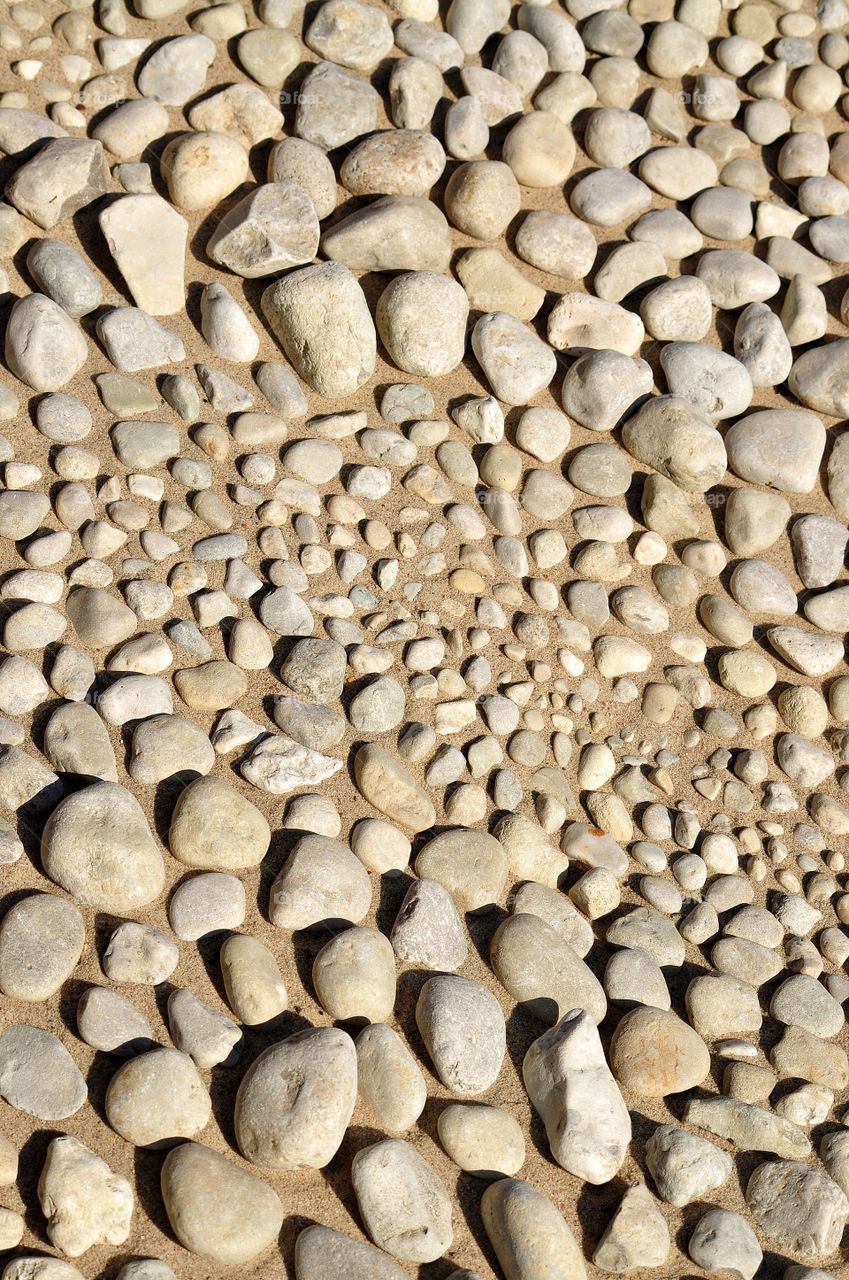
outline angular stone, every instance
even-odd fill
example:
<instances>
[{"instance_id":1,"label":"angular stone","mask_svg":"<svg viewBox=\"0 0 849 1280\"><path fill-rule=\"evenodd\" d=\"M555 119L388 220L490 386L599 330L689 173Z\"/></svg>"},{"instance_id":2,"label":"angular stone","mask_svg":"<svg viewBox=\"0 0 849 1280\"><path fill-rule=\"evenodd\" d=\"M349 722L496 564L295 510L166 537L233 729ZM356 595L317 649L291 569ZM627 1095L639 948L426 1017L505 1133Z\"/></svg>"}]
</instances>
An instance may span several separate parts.
<instances>
[{"instance_id":1,"label":"angular stone","mask_svg":"<svg viewBox=\"0 0 849 1280\"><path fill-rule=\"evenodd\" d=\"M207 254L211 259L244 278L260 278L312 261L318 248L319 226L312 202L306 192L291 182L272 182L258 187L231 208L218 223L207 245Z\"/></svg>"},{"instance_id":2,"label":"angular stone","mask_svg":"<svg viewBox=\"0 0 849 1280\"><path fill-rule=\"evenodd\" d=\"M159 196L151 193L127 195L108 205L99 215L99 223L110 252L126 283L133 300L139 308L152 316L169 315L182 311L185 305L185 260L188 226L187 220Z\"/></svg>"},{"instance_id":3,"label":"angular stone","mask_svg":"<svg viewBox=\"0 0 849 1280\"><path fill-rule=\"evenodd\" d=\"M49 230L85 207L108 190L109 175L100 143L82 138L65 137L47 141L33 157L18 168L6 186L6 196L17 209L42 229Z\"/></svg>"}]
</instances>

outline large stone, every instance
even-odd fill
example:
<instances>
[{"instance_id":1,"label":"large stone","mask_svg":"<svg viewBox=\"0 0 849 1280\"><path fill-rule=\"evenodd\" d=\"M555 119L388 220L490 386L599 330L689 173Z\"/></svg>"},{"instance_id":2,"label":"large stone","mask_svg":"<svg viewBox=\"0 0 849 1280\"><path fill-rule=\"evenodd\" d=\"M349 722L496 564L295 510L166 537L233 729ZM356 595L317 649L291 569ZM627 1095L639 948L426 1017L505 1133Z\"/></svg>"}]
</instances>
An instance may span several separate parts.
<instances>
[{"instance_id":1,"label":"large stone","mask_svg":"<svg viewBox=\"0 0 849 1280\"><path fill-rule=\"evenodd\" d=\"M376 358L376 336L374 326L363 291L352 273L340 263L330 262L292 272L268 288L262 295L261 306L268 323L300 376L319 394L331 397L342 397L353 393L372 376Z\"/></svg>"},{"instance_id":2,"label":"large stone","mask_svg":"<svg viewBox=\"0 0 849 1280\"><path fill-rule=\"evenodd\" d=\"M369 1236L380 1248L403 1261L415 1264L433 1262L450 1248L453 1236L451 1201L438 1175L417 1151L401 1139L387 1139L357 1152L352 1162L351 1173L359 1210Z\"/></svg>"},{"instance_id":3,"label":"large stone","mask_svg":"<svg viewBox=\"0 0 849 1280\"><path fill-rule=\"evenodd\" d=\"M780 1160L760 1165L751 1176L746 1188L746 1200L752 1215L765 1233L783 1250L810 1258L827 1257L839 1247L849 1215L849 1200L837 1184L825 1174L796 1161Z\"/></svg>"},{"instance_id":4,"label":"large stone","mask_svg":"<svg viewBox=\"0 0 849 1280\"><path fill-rule=\"evenodd\" d=\"M599 1186L613 1178L623 1164L631 1137L631 1119L616 1082L609 1070L599 1036L591 1018L585 1011L573 1010L530 1046L523 1063L522 1074L531 1102L542 1118L553 1157L562 1168L585 1181Z\"/></svg>"},{"instance_id":5,"label":"large stone","mask_svg":"<svg viewBox=\"0 0 849 1280\"><path fill-rule=\"evenodd\" d=\"M826 441L825 429L815 414L799 409L782 408L759 410L735 422L726 434L725 440L730 468L742 479L790 493L809 493L816 483Z\"/></svg>"},{"instance_id":6,"label":"large stone","mask_svg":"<svg viewBox=\"0 0 849 1280\"><path fill-rule=\"evenodd\" d=\"M350 1036L334 1028L309 1028L271 1046L255 1060L243 1079L237 1095L234 1120L236 1136L241 1151L253 1164L273 1169L323 1168L333 1157L341 1144L357 1098L356 1050Z\"/></svg>"},{"instance_id":7,"label":"large stone","mask_svg":"<svg viewBox=\"0 0 849 1280\"><path fill-rule=\"evenodd\" d=\"M434 825L436 818L435 810L428 794L416 781L411 773L392 755L374 743L367 743L359 748L354 759L354 774L357 787L366 800L392 821L411 832L423 831Z\"/></svg>"},{"instance_id":8,"label":"large stone","mask_svg":"<svg viewBox=\"0 0 849 1280\"><path fill-rule=\"evenodd\" d=\"M491 964L499 980L512 997L545 1022L556 1023L576 1009L585 1010L594 1023L600 1023L605 1016L607 1003L603 988L592 971L558 932L537 916L529 914L515 914L503 921L493 936L490 946Z\"/></svg>"},{"instance_id":9,"label":"large stone","mask_svg":"<svg viewBox=\"0 0 849 1280\"><path fill-rule=\"evenodd\" d=\"M275 1191L258 1177L239 1167L217 1152L196 1143L185 1143L167 1154L161 1173L162 1196L171 1226L179 1242L192 1253L213 1263L233 1266L246 1264L275 1242L284 1218L283 1207Z\"/></svg>"},{"instance_id":10,"label":"large stone","mask_svg":"<svg viewBox=\"0 0 849 1280\"><path fill-rule=\"evenodd\" d=\"M292 181L266 183L256 188L230 209L218 223L207 245L208 257L242 277L250 279L262 277L313 261L319 242L319 225L310 196Z\"/></svg>"},{"instance_id":11,"label":"large stone","mask_svg":"<svg viewBox=\"0 0 849 1280\"><path fill-rule=\"evenodd\" d=\"M485 1191L481 1201L481 1213L485 1229L507 1280L586 1280L586 1271L581 1247L559 1210L546 1196L526 1182L509 1177L494 1181Z\"/></svg>"},{"instance_id":12,"label":"large stone","mask_svg":"<svg viewBox=\"0 0 849 1280\"><path fill-rule=\"evenodd\" d=\"M267 852L271 839L270 827L261 812L234 788L217 778L203 777L192 782L181 792L172 814L168 840L170 851L183 865L202 870L237 870L259 865Z\"/></svg>"},{"instance_id":13,"label":"large stone","mask_svg":"<svg viewBox=\"0 0 849 1280\"><path fill-rule=\"evenodd\" d=\"M52 1244L67 1256L78 1257L96 1244L103 1243L117 1247L126 1241L130 1233L134 1202L133 1189L126 1179L112 1172L107 1163L72 1136L61 1136L51 1140L38 1184L39 1200L47 1221L47 1232Z\"/></svg>"},{"instance_id":14,"label":"large stone","mask_svg":"<svg viewBox=\"0 0 849 1280\"><path fill-rule=\"evenodd\" d=\"M85 905L118 914L136 910L157 898L164 887L165 873L161 852L150 831L142 808L132 794L116 783L100 782L66 797L52 813L44 829L41 844L42 866L52 880Z\"/></svg>"},{"instance_id":15,"label":"large stone","mask_svg":"<svg viewBox=\"0 0 849 1280\"><path fill-rule=\"evenodd\" d=\"M7 322L5 340L5 360L11 372L34 391L57 391L79 372L88 357L88 346L84 334L67 313L55 302L41 294L32 293L16 301Z\"/></svg>"},{"instance_id":16,"label":"large stone","mask_svg":"<svg viewBox=\"0 0 849 1280\"><path fill-rule=\"evenodd\" d=\"M0 1095L11 1106L43 1121L52 1122L66 1119L82 1107L88 1096L85 1080L64 1045L49 1031L17 1023L7 1028L0 1036Z\"/></svg>"},{"instance_id":17,"label":"large stone","mask_svg":"<svg viewBox=\"0 0 849 1280\"><path fill-rule=\"evenodd\" d=\"M610 1047L610 1063L614 1076L624 1088L640 1096L655 1098L685 1091L702 1083L710 1071L710 1054L703 1040L689 1025L667 1010L644 1007L627 1012L616 1028Z\"/></svg>"},{"instance_id":18,"label":"large stone","mask_svg":"<svg viewBox=\"0 0 849 1280\"><path fill-rule=\"evenodd\" d=\"M108 190L109 174L100 142L68 137L47 141L36 154L17 169L6 187L7 198L22 214L47 231L79 211Z\"/></svg>"},{"instance_id":19,"label":"large stone","mask_svg":"<svg viewBox=\"0 0 849 1280\"><path fill-rule=\"evenodd\" d=\"M183 311L185 304L185 256L188 231L188 221L160 196L152 193L125 195L102 210L99 217L100 226L109 249L136 305L151 316L168 315Z\"/></svg>"},{"instance_id":20,"label":"large stone","mask_svg":"<svg viewBox=\"0 0 849 1280\"><path fill-rule=\"evenodd\" d=\"M725 473L727 462L725 447L721 436L712 423L685 400L676 396L662 396L651 399L632 417L625 422L622 432L622 441L629 453L639 461L652 467L686 491L704 492L721 481Z\"/></svg>"}]
</instances>

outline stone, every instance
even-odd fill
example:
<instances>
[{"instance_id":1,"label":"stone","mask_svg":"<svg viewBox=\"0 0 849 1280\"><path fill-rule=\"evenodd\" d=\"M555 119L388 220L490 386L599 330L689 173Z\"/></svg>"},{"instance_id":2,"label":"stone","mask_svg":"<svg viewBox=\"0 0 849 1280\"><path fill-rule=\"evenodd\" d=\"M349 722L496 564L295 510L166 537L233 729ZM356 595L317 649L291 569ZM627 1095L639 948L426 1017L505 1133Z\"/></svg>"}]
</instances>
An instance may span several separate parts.
<instances>
[{"instance_id":1,"label":"stone","mask_svg":"<svg viewBox=\"0 0 849 1280\"><path fill-rule=\"evenodd\" d=\"M110 252L125 281L133 300L139 308L152 316L170 315L183 310L185 303L185 257L188 229L187 220L156 194L135 194L125 196L108 205L99 215L99 223ZM155 241L157 250L155 257L148 251L151 240Z\"/></svg>"},{"instance_id":2,"label":"stone","mask_svg":"<svg viewBox=\"0 0 849 1280\"><path fill-rule=\"evenodd\" d=\"M0 1095L11 1106L44 1121L54 1122L65 1119L78 1111L87 1100L87 1088L79 1069L62 1043L49 1031L22 1024L8 1026L0 1035Z\"/></svg>"},{"instance_id":3,"label":"stone","mask_svg":"<svg viewBox=\"0 0 849 1280\"><path fill-rule=\"evenodd\" d=\"M365 1280L402 1280L404 1273L385 1255L371 1246L355 1240L342 1233L322 1225L313 1224L300 1232L295 1243L295 1270L299 1280Z\"/></svg>"},{"instance_id":4,"label":"stone","mask_svg":"<svg viewBox=\"0 0 849 1280\"><path fill-rule=\"evenodd\" d=\"M262 308L268 322L300 376L320 394L335 397L347 395L365 382L373 373L376 354L376 341L374 327L360 286L347 268L340 263L331 262L293 272L268 288L262 295ZM334 322L330 328L326 317L333 314Z\"/></svg>"},{"instance_id":5,"label":"stone","mask_svg":"<svg viewBox=\"0 0 849 1280\"><path fill-rule=\"evenodd\" d=\"M413 1126L424 1108L427 1098L427 1088L421 1070L404 1042L395 1030L385 1024L369 1025L361 1031L356 1040L358 1089L360 1100L366 1104L375 1118L379 1118L381 1125L391 1133L405 1132Z\"/></svg>"},{"instance_id":6,"label":"stone","mask_svg":"<svg viewBox=\"0 0 849 1280\"><path fill-rule=\"evenodd\" d=\"M371 886L366 869L346 845L322 835L308 834L297 840L286 862L271 887L268 917L277 928L293 929L308 928L323 921L348 920L357 924L367 914L371 901Z\"/></svg>"},{"instance_id":7,"label":"stone","mask_svg":"<svg viewBox=\"0 0 849 1280\"><path fill-rule=\"evenodd\" d=\"M251 1065L238 1088L234 1121L239 1148L249 1161L266 1169L322 1169L336 1154L356 1103L356 1052L350 1037L335 1028L310 1028L272 1045Z\"/></svg>"},{"instance_id":8,"label":"stone","mask_svg":"<svg viewBox=\"0 0 849 1280\"><path fill-rule=\"evenodd\" d=\"M661 1097L695 1087L705 1079L710 1069L710 1056L706 1045L699 1035L671 1011L641 1007L627 1012L618 1024L611 1043L610 1062L612 1073L624 1089L644 1097Z\"/></svg>"},{"instance_id":9,"label":"stone","mask_svg":"<svg viewBox=\"0 0 849 1280\"><path fill-rule=\"evenodd\" d=\"M359 748L354 758L354 771L357 788L367 801L392 821L412 832L420 832L435 824L435 811L428 795L415 780L410 772L393 757L375 743L367 743Z\"/></svg>"},{"instance_id":10,"label":"stone","mask_svg":"<svg viewBox=\"0 0 849 1280\"><path fill-rule=\"evenodd\" d=\"M453 973L462 966L469 949L462 921L448 890L435 880L419 879L411 885L402 902L391 931L390 940L395 955L400 962L431 970ZM362 857L356 845L353 850Z\"/></svg>"},{"instance_id":11,"label":"stone","mask_svg":"<svg viewBox=\"0 0 849 1280\"><path fill-rule=\"evenodd\" d=\"M325 945L313 961L312 980L320 1005L336 1021L382 1023L391 1016L395 1000L396 986L394 952L388 939L376 929L365 927L354 927L344 931Z\"/></svg>"},{"instance_id":12,"label":"stone","mask_svg":"<svg viewBox=\"0 0 849 1280\"><path fill-rule=\"evenodd\" d=\"M377 1246L402 1261L419 1264L433 1261L449 1248L453 1237L451 1201L439 1177L419 1153L401 1139L391 1138L359 1150L352 1161L352 1179L359 1210L369 1236Z\"/></svg>"},{"instance_id":13,"label":"stone","mask_svg":"<svg viewBox=\"0 0 849 1280\"><path fill-rule=\"evenodd\" d=\"M685 400L673 395L652 399L624 424L622 437L625 447L639 461L651 466L685 490L692 492L704 492L722 479L727 463L725 447L719 434L709 421Z\"/></svg>"},{"instance_id":14,"label":"stone","mask_svg":"<svg viewBox=\"0 0 849 1280\"><path fill-rule=\"evenodd\" d=\"M40 291L58 305L73 319L88 314L101 304L102 292L99 281L76 249L58 240L44 238L35 241L27 254L27 268Z\"/></svg>"},{"instance_id":15,"label":"stone","mask_svg":"<svg viewBox=\"0 0 849 1280\"><path fill-rule=\"evenodd\" d=\"M592 1020L585 1011L573 1010L531 1045L524 1059L522 1073L531 1102L542 1118L553 1157L560 1166L581 1179L595 1185L603 1184L615 1176L624 1161L631 1135L631 1120L618 1087L607 1066L599 1037Z\"/></svg>"},{"instance_id":16,"label":"stone","mask_svg":"<svg viewBox=\"0 0 849 1280\"><path fill-rule=\"evenodd\" d=\"M460 1104L456 1103L443 1108L438 1117L437 1124L439 1139L448 1154L461 1169L477 1177L489 1179L501 1175L513 1176L521 1167L525 1159L525 1142L519 1122L509 1113L496 1106Z\"/></svg>"},{"instance_id":17,"label":"stone","mask_svg":"<svg viewBox=\"0 0 849 1280\"><path fill-rule=\"evenodd\" d=\"M849 1201L838 1185L825 1174L791 1159L760 1164L751 1176L746 1187L746 1201L752 1215L767 1236L776 1241L782 1249L809 1257L825 1257L832 1254L839 1246L849 1214Z\"/></svg>"},{"instance_id":18,"label":"stone","mask_svg":"<svg viewBox=\"0 0 849 1280\"><path fill-rule=\"evenodd\" d=\"M171 203L186 213L204 210L216 205L247 179L249 170L247 153L240 140L227 134L211 131L200 131L192 133L181 134L169 141L162 154L161 171L166 182Z\"/></svg>"},{"instance_id":19,"label":"stone","mask_svg":"<svg viewBox=\"0 0 849 1280\"><path fill-rule=\"evenodd\" d=\"M247 1263L270 1247L277 1237L284 1217L283 1207L275 1191L255 1175L237 1166L217 1152L189 1141L177 1147L166 1156L161 1172L162 1194L171 1227L180 1243L192 1253L216 1264L235 1265Z\"/></svg>"},{"instance_id":20,"label":"stone","mask_svg":"<svg viewBox=\"0 0 849 1280\"><path fill-rule=\"evenodd\" d=\"M135 1198L130 1183L124 1178L115 1174L101 1158L72 1136L59 1136L50 1142L38 1183L39 1200L47 1221L47 1233L52 1244L67 1256L78 1257L96 1244L122 1245L129 1237Z\"/></svg>"},{"instance_id":21,"label":"stone","mask_svg":"<svg viewBox=\"0 0 849 1280\"><path fill-rule=\"evenodd\" d=\"M17 169L6 187L6 196L19 211L44 230L49 230L85 207L108 190L108 173L101 144L97 141L68 137L47 141L34 156Z\"/></svg>"},{"instance_id":22,"label":"stone","mask_svg":"<svg viewBox=\"0 0 849 1280\"><path fill-rule=\"evenodd\" d=\"M181 792L172 814L168 840L171 853L184 865L201 870L236 870L258 865L268 850L271 834L267 821L257 808L232 787L217 778L207 777L193 781Z\"/></svg>"},{"instance_id":23,"label":"stone","mask_svg":"<svg viewBox=\"0 0 849 1280\"><path fill-rule=\"evenodd\" d=\"M78 373L88 357L88 345L84 335L71 318L58 304L42 294L34 293L15 301L7 323L5 341L5 360L12 373L35 391L57 391Z\"/></svg>"},{"instance_id":24,"label":"stone","mask_svg":"<svg viewBox=\"0 0 849 1280\"><path fill-rule=\"evenodd\" d=\"M265 276L312 261L318 248L319 226L312 202L306 192L293 182L271 182L258 187L230 209L218 223L207 245L207 253L210 258L242 277L251 279Z\"/></svg>"},{"instance_id":25,"label":"stone","mask_svg":"<svg viewBox=\"0 0 849 1280\"><path fill-rule=\"evenodd\" d=\"M146 1018L127 998L108 988L91 985L83 992L78 1002L76 1011L77 1029L82 1039L93 1048L124 1058L155 1048L152 1030Z\"/></svg>"},{"instance_id":26,"label":"stone","mask_svg":"<svg viewBox=\"0 0 849 1280\"><path fill-rule=\"evenodd\" d=\"M647 1141L645 1152L646 1164L661 1198L668 1203L680 1207L701 1199L709 1192L723 1185L731 1175L734 1167L732 1157L726 1152L712 1143L672 1124L658 1126Z\"/></svg>"},{"instance_id":27,"label":"stone","mask_svg":"<svg viewBox=\"0 0 849 1280\"><path fill-rule=\"evenodd\" d=\"M729 465L742 479L755 483L766 484L788 493L809 493L816 481L825 445L825 429L815 415L802 410L775 409L758 411L732 425L725 437Z\"/></svg>"},{"instance_id":28,"label":"stone","mask_svg":"<svg viewBox=\"0 0 849 1280\"><path fill-rule=\"evenodd\" d=\"M441 975L427 980L421 990L416 1006L416 1022L438 1077L451 1092L467 1096L476 1096L488 1090L498 1077L506 1050L506 1034L503 1015L495 997L478 982L453 975ZM475 1026L475 1035L470 1037L467 1030L471 1026Z\"/></svg>"},{"instance_id":29,"label":"stone","mask_svg":"<svg viewBox=\"0 0 849 1280\"><path fill-rule=\"evenodd\" d=\"M446 375L459 364L464 355L469 302L463 289L455 282L434 271L413 271L394 278L380 296L375 315L377 330L386 349L395 364L406 372L427 377ZM438 314L439 324L433 323Z\"/></svg>"},{"instance_id":30,"label":"stone","mask_svg":"<svg viewBox=\"0 0 849 1280\"><path fill-rule=\"evenodd\" d=\"M103 956L104 973L114 982L132 982L155 985L166 980L179 962L179 952L177 946L169 936L150 927L133 921L127 921L118 926L112 935Z\"/></svg>"},{"instance_id":31,"label":"stone","mask_svg":"<svg viewBox=\"0 0 849 1280\"><path fill-rule=\"evenodd\" d=\"M483 315L475 326L472 335L473 350L495 395L507 404L525 405L549 384L556 370L556 359L553 352L525 326L513 316L502 311Z\"/></svg>"},{"instance_id":32,"label":"stone","mask_svg":"<svg viewBox=\"0 0 849 1280\"><path fill-rule=\"evenodd\" d=\"M667 1260L669 1249L669 1232L665 1221L648 1189L642 1183L627 1189L612 1219L609 1223L593 1255L593 1262L599 1269L620 1274L635 1270L662 1266Z\"/></svg>"},{"instance_id":33,"label":"stone","mask_svg":"<svg viewBox=\"0 0 849 1280\"><path fill-rule=\"evenodd\" d=\"M569 1276L571 1280L586 1280L586 1271L581 1247L558 1209L547 1197L526 1182L511 1178L500 1178L490 1184L484 1192L481 1202L481 1213L485 1229L505 1276L512 1280L533 1280L542 1276Z\"/></svg>"},{"instance_id":34,"label":"stone","mask_svg":"<svg viewBox=\"0 0 849 1280\"><path fill-rule=\"evenodd\" d=\"M726 1209L710 1209L700 1218L690 1238L688 1251L695 1264L712 1274L730 1271L744 1280L752 1280L760 1266L763 1255L753 1230L741 1215Z\"/></svg>"},{"instance_id":35,"label":"stone","mask_svg":"<svg viewBox=\"0 0 849 1280\"><path fill-rule=\"evenodd\" d=\"M85 944L85 927L81 912L71 903L54 895L38 893L22 899L11 906L0 923L0 989L8 998L34 1002L44 1001L57 992L76 967Z\"/></svg>"},{"instance_id":36,"label":"stone","mask_svg":"<svg viewBox=\"0 0 849 1280\"><path fill-rule=\"evenodd\" d=\"M159 896L164 885L165 875L162 857L154 841L139 803L130 793L116 783L100 782L67 797L52 813L42 835L41 852L42 865L51 878L79 901L96 909L120 913L146 905Z\"/></svg>"},{"instance_id":37,"label":"stone","mask_svg":"<svg viewBox=\"0 0 849 1280\"><path fill-rule=\"evenodd\" d=\"M704 1099L693 1099L685 1105L684 1120L688 1123L708 1131L731 1142L740 1150L763 1151L789 1158L807 1156L811 1148L810 1141L799 1126L762 1108L724 1097L715 1097Z\"/></svg>"},{"instance_id":38,"label":"stone","mask_svg":"<svg viewBox=\"0 0 849 1280\"><path fill-rule=\"evenodd\" d=\"M156 1048L131 1058L113 1075L106 1092L105 1109L108 1122L125 1140L139 1146L155 1149L173 1145L175 1139L192 1137L205 1127L211 1115L211 1101L202 1080L191 1058L175 1049Z\"/></svg>"},{"instance_id":39,"label":"stone","mask_svg":"<svg viewBox=\"0 0 849 1280\"><path fill-rule=\"evenodd\" d=\"M169 922L174 933L183 940L192 941L218 931L238 928L243 922L246 909L246 898L244 886L235 876L220 872L207 872L198 874L182 881L171 896L168 909Z\"/></svg>"},{"instance_id":40,"label":"stone","mask_svg":"<svg viewBox=\"0 0 849 1280\"><path fill-rule=\"evenodd\" d=\"M392 270L438 273L446 269L451 249L449 228L444 216L436 206L422 198L411 196L386 196L341 220L322 235L322 248L328 257L354 270Z\"/></svg>"},{"instance_id":41,"label":"stone","mask_svg":"<svg viewBox=\"0 0 849 1280\"><path fill-rule=\"evenodd\" d=\"M507 859L503 848L496 838L484 832L457 828L445 830L422 846L416 860L416 868L418 876L436 881L449 893L460 910L469 911L485 910L501 899L507 875Z\"/></svg>"}]
</instances>

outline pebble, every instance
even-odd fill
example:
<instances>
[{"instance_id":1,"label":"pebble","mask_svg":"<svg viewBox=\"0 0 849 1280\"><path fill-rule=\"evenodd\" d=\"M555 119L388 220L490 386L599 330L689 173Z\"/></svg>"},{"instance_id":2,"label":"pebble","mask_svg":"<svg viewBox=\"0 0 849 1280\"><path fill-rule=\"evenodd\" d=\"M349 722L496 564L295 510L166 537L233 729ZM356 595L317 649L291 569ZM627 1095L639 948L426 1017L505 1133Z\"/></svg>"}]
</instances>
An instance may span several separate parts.
<instances>
[{"instance_id":1,"label":"pebble","mask_svg":"<svg viewBox=\"0 0 849 1280\"><path fill-rule=\"evenodd\" d=\"M112 1171L104 1160L72 1136L58 1136L50 1142L38 1182L39 1200L47 1221L47 1233L52 1244L67 1256L78 1257L95 1245L102 1243L119 1246L129 1237L134 1206L134 1196L129 1181Z\"/></svg>"},{"instance_id":2,"label":"pebble","mask_svg":"<svg viewBox=\"0 0 849 1280\"><path fill-rule=\"evenodd\" d=\"M181 1244L192 1253L216 1264L235 1265L247 1263L270 1247L276 1239L284 1217L283 1207L275 1191L256 1176L236 1165L218 1152L194 1142L187 1142L169 1152L162 1166L161 1175L162 1196L171 1227Z\"/></svg>"},{"instance_id":3,"label":"pebble","mask_svg":"<svg viewBox=\"0 0 849 1280\"><path fill-rule=\"evenodd\" d=\"M427 980L421 990L416 1006L416 1022L437 1074L442 1082L451 1092L467 1096L476 1096L488 1090L498 1077L506 1050L506 1034L503 1016L496 998L479 983L453 975L441 975ZM469 1027L475 1027L474 1035L469 1034Z\"/></svg>"},{"instance_id":4,"label":"pebble","mask_svg":"<svg viewBox=\"0 0 849 1280\"><path fill-rule=\"evenodd\" d=\"M105 1111L108 1122L121 1137L137 1146L155 1149L172 1146L176 1138L190 1138L204 1129L212 1114L210 1098L202 1079L190 1057L173 1048L157 1048L131 1058L116 1070L110 1081L105 1096Z\"/></svg>"},{"instance_id":5,"label":"pebble","mask_svg":"<svg viewBox=\"0 0 849 1280\"><path fill-rule=\"evenodd\" d=\"M402 1261L420 1264L434 1261L450 1247L453 1238L451 1201L438 1175L416 1150L401 1139L390 1138L359 1150L352 1161L352 1180L359 1210L369 1236L378 1247Z\"/></svg>"}]
</instances>

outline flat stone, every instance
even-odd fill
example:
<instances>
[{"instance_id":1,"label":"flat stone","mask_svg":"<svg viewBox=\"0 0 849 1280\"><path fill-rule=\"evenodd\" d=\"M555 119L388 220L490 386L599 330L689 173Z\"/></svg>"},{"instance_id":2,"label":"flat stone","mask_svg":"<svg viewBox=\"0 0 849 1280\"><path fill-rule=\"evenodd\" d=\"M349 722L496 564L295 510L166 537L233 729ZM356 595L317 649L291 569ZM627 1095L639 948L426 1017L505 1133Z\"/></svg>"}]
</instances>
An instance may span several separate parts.
<instances>
[{"instance_id":1,"label":"flat stone","mask_svg":"<svg viewBox=\"0 0 849 1280\"><path fill-rule=\"evenodd\" d=\"M185 305L185 260L188 226L186 219L157 194L135 194L125 196L109 204L99 215L99 223L110 252L126 283L133 300L138 307L152 316L167 315L182 311ZM156 255L149 252L152 241L156 243Z\"/></svg>"},{"instance_id":2,"label":"flat stone","mask_svg":"<svg viewBox=\"0 0 849 1280\"><path fill-rule=\"evenodd\" d=\"M137 1146L153 1149L172 1147L176 1139L193 1137L205 1127L212 1115L210 1098L199 1072L189 1056L171 1048L156 1048L131 1058L115 1072L106 1090L105 1109L107 1121L121 1137Z\"/></svg>"},{"instance_id":3,"label":"flat stone","mask_svg":"<svg viewBox=\"0 0 849 1280\"><path fill-rule=\"evenodd\" d=\"M51 1032L18 1023L0 1033L0 1094L9 1105L45 1121L53 1122L65 1119L79 1110L87 1100L87 1088L83 1077L67 1050Z\"/></svg>"}]
</instances>

